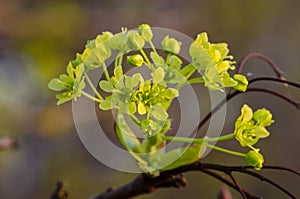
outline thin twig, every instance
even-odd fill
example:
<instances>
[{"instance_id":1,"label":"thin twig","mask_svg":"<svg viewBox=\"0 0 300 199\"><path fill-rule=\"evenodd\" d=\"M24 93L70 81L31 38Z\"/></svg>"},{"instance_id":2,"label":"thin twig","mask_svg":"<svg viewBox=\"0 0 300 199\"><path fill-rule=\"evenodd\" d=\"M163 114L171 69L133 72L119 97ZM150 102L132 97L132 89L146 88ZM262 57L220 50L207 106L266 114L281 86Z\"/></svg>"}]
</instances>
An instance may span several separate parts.
<instances>
[{"instance_id":1,"label":"thin twig","mask_svg":"<svg viewBox=\"0 0 300 199\"><path fill-rule=\"evenodd\" d=\"M206 122L210 119L212 115L216 113L217 111L221 109L224 104L229 101L234 97L238 95L243 94L249 92L263 92L271 94L276 96L286 101L294 106L298 109L300 108L300 102L296 101L277 92L262 88L249 88L245 91L247 92L242 92L236 91L230 92L227 94L225 99L224 99L207 114L199 123L196 132L199 133L201 128L203 127ZM261 77L259 78L255 78L249 81L249 85L255 82L260 81L274 81L290 85L295 87L300 88L300 84L296 82L288 81L276 78L268 77Z\"/></svg>"},{"instance_id":2,"label":"thin twig","mask_svg":"<svg viewBox=\"0 0 300 199\"><path fill-rule=\"evenodd\" d=\"M266 165L261 169L268 169L277 170L281 170L289 172L297 175L300 176L300 171L297 171L297 170L286 167L280 166L272 166ZM252 166L251 168L253 169ZM246 169L248 169L247 167ZM249 167L250 169L250 166Z\"/></svg>"},{"instance_id":3,"label":"thin twig","mask_svg":"<svg viewBox=\"0 0 300 199\"><path fill-rule=\"evenodd\" d=\"M116 189L107 191L96 196L92 199L103 199L126 198L130 198L144 194L150 193L155 191L160 188L173 187L177 188L185 186L185 180L182 182L182 173L193 171L198 171L203 172L209 175L226 184L236 190L242 194L244 198L251 199L256 199L260 198L248 192L241 187L231 174L233 172L238 172L246 174L266 182L272 185L276 188L280 190L292 198L296 198L293 194L283 187L272 180L262 175L248 169L253 169L253 167L247 166L229 166L214 164L208 164L197 161L197 162L179 167L172 170L162 171L158 177L150 177L144 174L140 175L131 182ZM285 167L277 166L266 166L261 169L271 169L288 171L294 173L298 175L299 172ZM215 172L213 170L222 172L230 176L233 182L232 182ZM180 183L184 182L183 184Z\"/></svg>"},{"instance_id":4,"label":"thin twig","mask_svg":"<svg viewBox=\"0 0 300 199\"><path fill-rule=\"evenodd\" d=\"M262 181L264 181L272 185L283 192L287 195L291 197L292 199L296 199L296 196L295 196L285 188L274 181L270 179L259 174L249 170L237 170L235 171L250 175L261 180Z\"/></svg>"},{"instance_id":5,"label":"thin twig","mask_svg":"<svg viewBox=\"0 0 300 199\"><path fill-rule=\"evenodd\" d=\"M212 171L208 169L205 169L201 170L201 171L213 177L226 184L237 191L241 191L240 190L236 185L217 173ZM254 195L248 192L243 189L241 189L246 196L246 199L260 199L261 197L254 196Z\"/></svg>"},{"instance_id":6,"label":"thin twig","mask_svg":"<svg viewBox=\"0 0 300 199\"><path fill-rule=\"evenodd\" d=\"M249 175L266 182L270 184L283 192L289 196L294 199L296 199L296 197L290 192L285 188L274 181L262 175L252 171L248 170L251 167L247 166L226 166L215 164L202 164L202 167L207 167L213 170L221 171L222 172L227 173L234 172L238 172L243 173ZM287 170L286 168L278 167L278 170ZM275 169L275 167L269 166L266 167ZM296 174L298 173L297 171Z\"/></svg>"},{"instance_id":7,"label":"thin twig","mask_svg":"<svg viewBox=\"0 0 300 199\"><path fill-rule=\"evenodd\" d=\"M242 194L240 195L244 198L242 199L247 199L247 198L243 190L239 185L237 181L234 177L231 171L229 174L228 174L231 179L238 189L238 191Z\"/></svg>"},{"instance_id":8,"label":"thin twig","mask_svg":"<svg viewBox=\"0 0 300 199\"><path fill-rule=\"evenodd\" d=\"M253 82L262 81L270 81L277 82L290 85L295 87L300 88L300 83L289 81L285 80L272 77L257 77L259 78L254 78L250 80L249 79L249 84L252 84Z\"/></svg>"},{"instance_id":9,"label":"thin twig","mask_svg":"<svg viewBox=\"0 0 300 199\"><path fill-rule=\"evenodd\" d=\"M283 74L283 73L275 63L269 58L259 53L250 53L244 57L238 65L237 68L237 73L241 73L243 68L244 68L245 63L251 58L254 57L261 59L267 62L268 64L273 70L278 78L283 79L284 79Z\"/></svg>"},{"instance_id":10,"label":"thin twig","mask_svg":"<svg viewBox=\"0 0 300 199\"><path fill-rule=\"evenodd\" d=\"M292 105L296 107L298 110L300 107L300 102L296 101L291 98L287 97L284 95L274 91L268 89L260 88L249 88L248 87L247 92L261 92L270 94L280 98ZM240 94L240 93L241 92L237 93Z\"/></svg>"}]
</instances>

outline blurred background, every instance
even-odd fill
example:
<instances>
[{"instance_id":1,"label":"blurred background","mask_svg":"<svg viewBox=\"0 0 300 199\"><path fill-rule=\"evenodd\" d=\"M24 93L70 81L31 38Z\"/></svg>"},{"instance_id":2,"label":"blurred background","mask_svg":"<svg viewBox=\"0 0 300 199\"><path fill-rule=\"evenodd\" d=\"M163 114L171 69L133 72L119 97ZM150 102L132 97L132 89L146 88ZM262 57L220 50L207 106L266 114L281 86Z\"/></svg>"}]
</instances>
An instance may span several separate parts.
<instances>
[{"instance_id":1,"label":"blurred background","mask_svg":"<svg viewBox=\"0 0 300 199\"><path fill-rule=\"evenodd\" d=\"M267 0L263 1L229 0L156 0L148 1L130 0L126 1L106 0L43 0L0 0L0 136L11 136L17 138L20 145L19 150L0 151L0 199L37 199L49 197L58 179L66 179L69 183L69 191L72 199L88 198L113 186L119 186L133 179L136 175L119 172L104 166L90 155L82 144L76 132L73 121L71 103L56 106L55 92L49 91L47 85L50 79L65 71L65 67L69 60L74 59L76 52L81 52L87 40L92 38L104 31L119 32L121 27L135 28L142 23L148 23L152 26L174 29L193 38L200 32L207 31L212 42L226 41L233 55L237 61L250 52L260 52L272 59L279 66L289 80L300 82L300 15L299 11L300 1L294 0ZM263 106L272 110L276 123L269 128L272 133L271 137L258 144L265 156L266 165L276 164L300 169L300 134L299 130L300 112L287 103L270 95L259 93L250 93L236 98L228 104L227 117L224 132L232 132L234 121L239 114L242 104L247 103L255 109ZM201 173L187 173L188 187L180 190L170 189L163 190L138 198L215 198L223 184ZM288 198L268 185L242 175L237 176L243 186L265 198ZM283 172L264 172L262 172L286 186L299 197L300 178ZM252 59L247 63L244 73L251 73L252 77L274 75L262 60ZM212 151L203 161L205 162L237 165L245 163L242 159ZM290 87L265 82L259 85L274 89L300 101L300 92ZM222 146L234 149L241 150L237 143L228 143ZM240 198L239 194L233 193L234 198ZM203 103L201 111L207 106Z\"/></svg>"}]
</instances>

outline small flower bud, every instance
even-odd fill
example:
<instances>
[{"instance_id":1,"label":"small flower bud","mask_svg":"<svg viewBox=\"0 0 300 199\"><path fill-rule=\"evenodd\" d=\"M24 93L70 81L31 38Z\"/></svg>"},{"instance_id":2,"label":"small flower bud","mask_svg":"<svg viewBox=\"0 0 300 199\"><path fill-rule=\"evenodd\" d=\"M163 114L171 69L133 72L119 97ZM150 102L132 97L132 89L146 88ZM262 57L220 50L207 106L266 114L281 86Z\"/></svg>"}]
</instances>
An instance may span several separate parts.
<instances>
[{"instance_id":1,"label":"small flower bud","mask_svg":"<svg viewBox=\"0 0 300 199\"><path fill-rule=\"evenodd\" d=\"M245 157L247 165L252 166L257 170L259 170L263 167L264 159L262 155L263 154L261 154L257 151L252 150L247 153Z\"/></svg>"},{"instance_id":2,"label":"small flower bud","mask_svg":"<svg viewBox=\"0 0 300 199\"><path fill-rule=\"evenodd\" d=\"M135 55L127 56L127 63L130 65L134 66L138 66L138 67L143 65L144 61L143 57L139 54L137 54Z\"/></svg>"},{"instance_id":3,"label":"small flower bud","mask_svg":"<svg viewBox=\"0 0 300 199\"><path fill-rule=\"evenodd\" d=\"M151 40L153 36L152 29L151 31L150 25L146 24L141 24L138 28L140 35L142 35L142 36L146 42L152 41Z\"/></svg>"},{"instance_id":4,"label":"small flower bud","mask_svg":"<svg viewBox=\"0 0 300 199\"><path fill-rule=\"evenodd\" d=\"M128 44L127 42L128 47L132 50L137 50L142 49L145 44L145 41L143 37L136 31L129 31L127 35L128 37Z\"/></svg>"},{"instance_id":5,"label":"small flower bud","mask_svg":"<svg viewBox=\"0 0 300 199\"><path fill-rule=\"evenodd\" d=\"M169 36L166 36L163 40L161 44L162 44L162 47L164 51L169 52L174 54L178 54L180 52L181 42L180 42L173 38L169 38Z\"/></svg>"},{"instance_id":6,"label":"small flower bud","mask_svg":"<svg viewBox=\"0 0 300 199\"><path fill-rule=\"evenodd\" d=\"M243 75L239 74L235 74L233 77L234 80L238 82L238 84L232 88L235 89L235 90L245 92L247 90L248 82L247 78Z\"/></svg>"}]
</instances>

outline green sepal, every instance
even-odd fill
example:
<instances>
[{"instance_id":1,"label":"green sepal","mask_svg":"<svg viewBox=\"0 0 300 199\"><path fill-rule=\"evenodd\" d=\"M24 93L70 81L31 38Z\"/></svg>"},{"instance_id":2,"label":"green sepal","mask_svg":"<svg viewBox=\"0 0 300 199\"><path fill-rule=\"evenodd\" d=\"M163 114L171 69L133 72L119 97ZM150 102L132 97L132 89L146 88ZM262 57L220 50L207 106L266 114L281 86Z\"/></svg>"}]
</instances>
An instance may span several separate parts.
<instances>
[{"instance_id":1,"label":"green sepal","mask_svg":"<svg viewBox=\"0 0 300 199\"><path fill-rule=\"evenodd\" d=\"M163 94L165 98L166 96L166 98L171 100L178 96L179 96L179 91L177 89L171 88L167 88Z\"/></svg>"},{"instance_id":2,"label":"green sepal","mask_svg":"<svg viewBox=\"0 0 300 199\"><path fill-rule=\"evenodd\" d=\"M99 84L100 88L106 92L112 92L113 88L114 90L113 84L109 81L105 80L101 80Z\"/></svg>"},{"instance_id":3,"label":"green sepal","mask_svg":"<svg viewBox=\"0 0 300 199\"><path fill-rule=\"evenodd\" d=\"M66 93L57 94L56 96L57 100L58 98L57 105L60 105L68 101L72 100L72 93L70 92L64 92Z\"/></svg>"},{"instance_id":4,"label":"green sepal","mask_svg":"<svg viewBox=\"0 0 300 199\"><path fill-rule=\"evenodd\" d=\"M233 89L238 91L245 92L247 90L248 82L247 78L243 75L239 74L235 74L233 77L234 80L237 81L237 85L233 87Z\"/></svg>"},{"instance_id":5,"label":"green sepal","mask_svg":"<svg viewBox=\"0 0 300 199\"><path fill-rule=\"evenodd\" d=\"M181 44L182 43L178 41L174 38L170 38L169 36L166 36L161 43L162 47L163 50L168 53L177 54L180 52Z\"/></svg>"},{"instance_id":6,"label":"green sepal","mask_svg":"<svg viewBox=\"0 0 300 199\"><path fill-rule=\"evenodd\" d=\"M160 121L165 121L168 117L169 116L165 109L164 110L163 106L156 104L152 106L151 109L151 115L156 119Z\"/></svg>"},{"instance_id":7,"label":"green sepal","mask_svg":"<svg viewBox=\"0 0 300 199\"><path fill-rule=\"evenodd\" d=\"M153 83L156 84L163 82L165 74L164 70L162 70L164 69L160 67L156 69L153 73Z\"/></svg>"},{"instance_id":8,"label":"green sepal","mask_svg":"<svg viewBox=\"0 0 300 199\"><path fill-rule=\"evenodd\" d=\"M111 110L113 108L112 97L113 96L109 96L107 97L99 104L99 108L103 110Z\"/></svg>"},{"instance_id":9,"label":"green sepal","mask_svg":"<svg viewBox=\"0 0 300 199\"><path fill-rule=\"evenodd\" d=\"M145 41L143 37L136 31L129 31L127 35L128 35L128 44L127 42L128 47L132 50L138 50L143 48L145 44Z\"/></svg>"},{"instance_id":10,"label":"green sepal","mask_svg":"<svg viewBox=\"0 0 300 199\"><path fill-rule=\"evenodd\" d=\"M116 67L115 67L114 71L114 75L117 81L121 80L123 77L123 70L121 65L120 65Z\"/></svg>"},{"instance_id":11,"label":"green sepal","mask_svg":"<svg viewBox=\"0 0 300 199\"><path fill-rule=\"evenodd\" d=\"M152 52L151 51L150 56L156 67L160 67L165 65L166 64L164 58L157 53L156 52Z\"/></svg>"},{"instance_id":12,"label":"green sepal","mask_svg":"<svg viewBox=\"0 0 300 199\"><path fill-rule=\"evenodd\" d=\"M139 33L143 38L146 42L152 41L151 40L153 37L153 35L150 25L146 24L142 24L138 26L138 29Z\"/></svg>"},{"instance_id":13,"label":"green sepal","mask_svg":"<svg viewBox=\"0 0 300 199\"><path fill-rule=\"evenodd\" d=\"M56 91L60 91L65 89L65 85L63 81L62 82L59 78L55 78L49 81L51 82L48 83L48 87L52 90Z\"/></svg>"},{"instance_id":14,"label":"green sepal","mask_svg":"<svg viewBox=\"0 0 300 199\"><path fill-rule=\"evenodd\" d=\"M122 33L118 33L113 36L113 37L109 39L109 44L112 49L120 51L125 51L127 46L126 47L127 41L128 39L126 33L124 32L120 32Z\"/></svg>"},{"instance_id":15,"label":"green sepal","mask_svg":"<svg viewBox=\"0 0 300 199\"><path fill-rule=\"evenodd\" d=\"M252 166L257 170L259 170L263 167L264 159L262 154L257 151L252 150L250 151L246 154L245 158L247 165Z\"/></svg>"}]
</instances>

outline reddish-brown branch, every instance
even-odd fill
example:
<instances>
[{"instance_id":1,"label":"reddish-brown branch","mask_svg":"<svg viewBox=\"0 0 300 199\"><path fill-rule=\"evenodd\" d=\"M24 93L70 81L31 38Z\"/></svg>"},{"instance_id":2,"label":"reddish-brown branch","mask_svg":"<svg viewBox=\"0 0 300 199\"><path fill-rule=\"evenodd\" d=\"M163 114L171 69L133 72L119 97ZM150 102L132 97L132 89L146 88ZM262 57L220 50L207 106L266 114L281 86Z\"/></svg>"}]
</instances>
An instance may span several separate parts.
<instances>
[{"instance_id":1,"label":"reddish-brown branch","mask_svg":"<svg viewBox=\"0 0 300 199\"><path fill-rule=\"evenodd\" d=\"M235 96L249 92L261 92L271 94L282 99L286 101L297 108L298 110L300 107L300 102L288 97L282 94L268 89L260 88L248 88L245 92L241 92L233 90L227 94L225 99L224 99L215 107L199 122L196 133L199 133L200 130L204 125L212 116L214 114L223 107L225 103L226 103L235 97ZM267 77L262 77L258 78L255 78L249 81L249 86L254 83L258 81L268 81L277 82L295 87L300 89L300 83L285 80L277 78Z\"/></svg>"},{"instance_id":2,"label":"reddish-brown branch","mask_svg":"<svg viewBox=\"0 0 300 199\"><path fill-rule=\"evenodd\" d=\"M110 189L94 197L93 199L100 199L129 198L153 192L160 188L173 187L179 188L185 186L185 180L182 175L182 173L193 171L199 171L205 173L222 182L241 193L243 198L252 199L258 199L259 197L253 195L242 188L234 177L232 173L237 172L243 173L268 183L272 185L276 188L284 192L288 196L292 198L296 198L293 194L283 187L272 180L256 172L249 170L254 168L247 166L234 166L236 167L213 164L203 164L198 161L192 164L183 166L172 170L161 172L160 176L152 178L144 174L140 175L132 181L116 189ZM265 77L255 78L249 81L249 85L258 81L270 81L282 83L286 85L290 85L295 87L300 88L300 84L299 83L287 81L283 76L283 74L277 66L270 59L263 55L258 53L251 53L244 57L238 66L237 72L240 73L243 68L245 63L252 57L256 57L265 61L266 61L276 74L277 78L269 77ZM234 97L243 93L232 90L227 94L226 98L222 101L200 121L196 131L197 134L201 128L211 117L215 113L228 101ZM248 88L246 92L261 92L270 94L280 98L295 106L296 108L300 109L300 103L278 92L263 88ZM299 171L284 167L278 166L265 166L261 169L270 169L287 171L297 175L300 175ZM226 174L230 177L231 181L216 172L217 171Z\"/></svg>"},{"instance_id":3,"label":"reddish-brown branch","mask_svg":"<svg viewBox=\"0 0 300 199\"><path fill-rule=\"evenodd\" d=\"M267 62L268 64L273 70L276 75L279 79L284 79L283 74L283 73L275 63L269 58L262 54L258 53L250 53L244 57L240 62L237 67L237 73L241 73L243 68L245 64L249 59L253 57L261 59Z\"/></svg>"}]
</instances>

